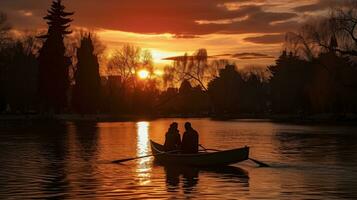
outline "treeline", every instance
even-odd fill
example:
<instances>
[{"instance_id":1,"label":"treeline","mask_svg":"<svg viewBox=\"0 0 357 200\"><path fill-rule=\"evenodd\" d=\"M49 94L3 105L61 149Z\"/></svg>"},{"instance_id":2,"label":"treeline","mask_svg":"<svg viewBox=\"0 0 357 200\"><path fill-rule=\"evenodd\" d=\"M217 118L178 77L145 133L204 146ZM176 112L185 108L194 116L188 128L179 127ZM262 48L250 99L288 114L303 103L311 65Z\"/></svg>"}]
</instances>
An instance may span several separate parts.
<instances>
[{"instance_id":1,"label":"treeline","mask_svg":"<svg viewBox=\"0 0 357 200\"><path fill-rule=\"evenodd\" d=\"M267 81L262 80L260 76L253 74L247 75L237 70L236 65L228 65L219 71L219 75L208 83L208 87L207 91L203 91L200 86L193 87L186 81L183 82L179 90L171 88L161 94L161 98L163 102L169 102L162 106L161 110L165 113L188 114L208 113L223 114L283 114L306 115L325 113L340 114L344 114L357 113L357 65L348 58L343 56L339 56L334 52L321 53L316 59L309 61L300 58L291 52L283 51L279 58L276 60L276 64L268 67L272 77Z\"/></svg>"},{"instance_id":2,"label":"treeline","mask_svg":"<svg viewBox=\"0 0 357 200\"><path fill-rule=\"evenodd\" d=\"M97 38L92 33L81 33L74 45L66 41L72 35L69 27L73 13L66 11L60 0L55 0L45 19L48 25L48 32L37 37L27 36L22 39L12 39L5 15L0 15L0 113L34 113L45 114L68 113L91 114L121 114L206 115L211 114L224 115L254 114L259 115L282 114L306 115L322 113L357 113L357 68L355 60L357 55L357 42L355 32L357 21L357 13L354 7L345 10L337 9L326 19L308 24L299 31L288 34L284 49L274 65L263 68L238 69L236 65L226 60L210 60L206 49L200 49L192 55L187 55L171 58L173 65L165 67L163 74L155 75L155 68L150 53L132 45L125 45L120 49L112 52L109 59L103 62ZM138 75L144 69L148 76L140 79ZM105 73L100 73L103 69L103 65L107 66Z\"/></svg>"},{"instance_id":3,"label":"treeline","mask_svg":"<svg viewBox=\"0 0 357 200\"><path fill-rule=\"evenodd\" d=\"M11 111L11 110L26 111L32 112L36 109L35 105L37 104L37 90L38 62L36 56L32 52L32 46L33 38L29 38L23 41L7 42L1 46L0 51L0 112Z\"/></svg>"},{"instance_id":4,"label":"treeline","mask_svg":"<svg viewBox=\"0 0 357 200\"><path fill-rule=\"evenodd\" d=\"M327 113L335 113L340 114L353 113L357 113L357 67L355 63L351 62L348 57L338 55L333 51L322 53L316 58L310 61L303 60L291 53L284 52L277 61L276 65L270 67L273 76L270 82L271 94L272 110L277 113L291 113L304 114Z\"/></svg>"}]
</instances>

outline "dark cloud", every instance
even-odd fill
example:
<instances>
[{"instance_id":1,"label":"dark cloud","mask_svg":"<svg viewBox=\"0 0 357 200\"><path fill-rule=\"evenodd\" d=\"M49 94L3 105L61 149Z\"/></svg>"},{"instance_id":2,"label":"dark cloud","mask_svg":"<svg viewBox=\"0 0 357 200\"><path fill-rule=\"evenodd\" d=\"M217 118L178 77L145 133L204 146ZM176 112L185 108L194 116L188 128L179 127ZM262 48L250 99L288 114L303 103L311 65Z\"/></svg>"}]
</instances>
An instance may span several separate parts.
<instances>
[{"instance_id":1,"label":"dark cloud","mask_svg":"<svg viewBox=\"0 0 357 200\"><path fill-rule=\"evenodd\" d=\"M322 10L326 9L326 6L321 6L320 3L315 3L317 4L312 4L301 6L294 8L295 11L300 12L307 12L311 11Z\"/></svg>"},{"instance_id":2,"label":"dark cloud","mask_svg":"<svg viewBox=\"0 0 357 200\"><path fill-rule=\"evenodd\" d=\"M349 6L352 4L356 4L356 0L319 0L317 3L306 5L301 6L294 8L295 11L300 12L312 12L316 11L329 9L329 8L337 6Z\"/></svg>"},{"instance_id":3,"label":"dark cloud","mask_svg":"<svg viewBox=\"0 0 357 200\"><path fill-rule=\"evenodd\" d=\"M24 29L36 29L40 27L46 25L42 18L46 13L51 3L50 1L46 0L0 0L0 11L5 12L8 16L10 22L14 27Z\"/></svg>"},{"instance_id":4,"label":"dark cloud","mask_svg":"<svg viewBox=\"0 0 357 200\"><path fill-rule=\"evenodd\" d=\"M257 53L243 52L245 53L228 54L230 53L215 55L207 57L210 59L239 59L243 60L254 59L272 59L276 57L265 54L261 53ZM184 56L177 56L173 57L164 58L161 60L166 60L177 61L182 60L186 57ZM193 56L185 56L189 59L193 58Z\"/></svg>"},{"instance_id":5,"label":"dark cloud","mask_svg":"<svg viewBox=\"0 0 357 200\"><path fill-rule=\"evenodd\" d=\"M285 32L289 30L294 30L298 26L299 26L298 22L294 21L288 21L288 20L298 16L294 13L286 13L280 12L282 13L267 12L259 11L261 12L252 13L247 20L242 21L231 24L226 26L222 31L228 33L280 33Z\"/></svg>"},{"instance_id":6,"label":"dark cloud","mask_svg":"<svg viewBox=\"0 0 357 200\"><path fill-rule=\"evenodd\" d=\"M195 57L194 56L186 55L186 56L184 55L182 56L178 56L163 58L162 60L176 61L185 60L187 57L187 59L191 59ZM216 57L214 56L208 56L209 59L212 58Z\"/></svg>"},{"instance_id":7,"label":"dark cloud","mask_svg":"<svg viewBox=\"0 0 357 200\"><path fill-rule=\"evenodd\" d=\"M233 54L232 57L235 58L244 60L249 59L271 59L276 57L268 55L267 54L257 53L236 53L238 54Z\"/></svg>"},{"instance_id":8,"label":"dark cloud","mask_svg":"<svg viewBox=\"0 0 357 200\"><path fill-rule=\"evenodd\" d=\"M171 33L176 35L180 38L193 38L188 36L195 36L214 33L278 33L288 31L297 26L297 21L290 20L298 15L288 12L281 12L277 13L264 11L261 6L248 3L262 2L262 0L249 1L245 0L159 0L152 1L144 0L107 0L103 1L93 0L64 0L64 3L70 11L75 11L74 21L74 25L91 28L99 28L141 33ZM42 26L46 26L42 19L45 14L50 4L50 0L0 0L0 8L9 14L15 26L21 28L25 27L28 28ZM241 6L237 9L230 10L221 4L231 2L245 2L246 4ZM21 11L30 12L33 14L25 16Z\"/></svg>"},{"instance_id":9,"label":"dark cloud","mask_svg":"<svg viewBox=\"0 0 357 200\"><path fill-rule=\"evenodd\" d=\"M185 59L185 56L173 56L175 57L171 57L163 58L162 60L177 61ZM191 56L187 56L187 58L194 58Z\"/></svg>"},{"instance_id":10,"label":"dark cloud","mask_svg":"<svg viewBox=\"0 0 357 200\"><path fill-rule=\"evenodd\" d=\"M248 37L244 39L245 41L254 43L265 44L272 44L283 43L285 40L285 34L276 34L272 35L266 35L254 37Z\"/></svg>"},{"instance_id":11,"label":"dark cloud","mask_svg":"<svg viewBox=\"0 0 357 200\"><path fill-rule=\"evenodd\" d=\"M232 57L232 54L225 53L227 54L221 54L212 56L212 57L217 58L228 57Z\"/></svg>"}]
</instances>

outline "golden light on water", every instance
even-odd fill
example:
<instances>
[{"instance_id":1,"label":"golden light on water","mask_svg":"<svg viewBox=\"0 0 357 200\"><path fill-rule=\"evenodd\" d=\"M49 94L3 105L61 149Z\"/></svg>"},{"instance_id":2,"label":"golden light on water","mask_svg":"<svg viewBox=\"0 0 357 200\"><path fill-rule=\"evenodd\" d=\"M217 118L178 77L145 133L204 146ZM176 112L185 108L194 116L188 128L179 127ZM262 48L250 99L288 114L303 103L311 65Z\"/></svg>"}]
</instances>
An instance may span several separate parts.
<instances>
[{"instance_id":1,"label":"golden light on water","mask_svg":"<svg viewBox=\"0 0 357 200\"><path fill-rule=\"evenodd\" d=\"M139 122L136 124L137 130L137 156L142 156L147 154L149 150L149 137L148 133L149 129L149 122Z\"/></svg>"},{"instance_id":2,"label":"golden light on water","mask_svg":"<svg viewBox=\"0 0 357 200\"><path fill-rule=\"evenodd\" d=\"M138 122L137 124L136 122L137 134L137 156L144 156L149 154L149 129L150 123L148 122ZM136 170L138 181L141 185L145 185L149 183L150 183L151 166L150 162L152 158L150 157L146 157L148 158L144 158L137 160L137 170Z\"/></svg>"}]
</instances>

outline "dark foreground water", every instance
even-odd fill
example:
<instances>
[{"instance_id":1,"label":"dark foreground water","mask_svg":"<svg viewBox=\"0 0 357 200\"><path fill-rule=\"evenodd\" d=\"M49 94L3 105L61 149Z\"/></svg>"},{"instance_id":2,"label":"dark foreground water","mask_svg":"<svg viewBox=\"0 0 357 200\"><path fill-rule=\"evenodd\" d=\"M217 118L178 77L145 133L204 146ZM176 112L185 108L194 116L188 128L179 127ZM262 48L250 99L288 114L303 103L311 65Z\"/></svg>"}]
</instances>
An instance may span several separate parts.
<instances>
[{"instance_id":1,"label":"dark foreground water","mask_svg":"<svg viewBox=\"0 0 357 200\"><path fill-rule=\"evenodd\" d=\"M267 162L272 168L257 168L250 160L232 167L216 169L199 169L157 166L150 157L121 165L108 163L109 160L150 154L149 137L159 142L164 142L163 134L173 119L161 119L147 122L79 123L55 123L51 122L35 123L26 122L20 123L0 123L0 199L104 199L108 198L121 199L233 199L357 199L357 127L288 125L269 122L235 121L214 121L207 119L192 119L193 126L200 132L200 142L209 148L228 149L247 145L251 146L251 157ZM182 125L186 119L174 119Z\"/></svg>"}]
</instances>

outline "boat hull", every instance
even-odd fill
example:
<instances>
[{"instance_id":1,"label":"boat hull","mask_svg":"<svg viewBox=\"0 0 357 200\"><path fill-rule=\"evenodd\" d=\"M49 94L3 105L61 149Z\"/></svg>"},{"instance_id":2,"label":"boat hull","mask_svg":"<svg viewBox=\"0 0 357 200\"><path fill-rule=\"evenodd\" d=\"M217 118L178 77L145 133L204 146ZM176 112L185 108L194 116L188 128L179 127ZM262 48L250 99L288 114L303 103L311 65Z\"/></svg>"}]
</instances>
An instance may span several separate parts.
<instances>
[{"instance_id":1,"label":"boat hull","mask_svg":"<svg viewBox=\"0 0 357 200\"><path fill-rule=\"evenodd\" d=\"M233 164L244 161L249 159L249 147L216 152L201 152L197 154L182 154L178 153L174 154L175 153L165 154L164 151L164 147L156 142L151 141L151 146L152 152L155 157L155 159L158 163L168 165L185 165L202 167L219 166L225 166Z\"/></svg>"}]
</instances>

